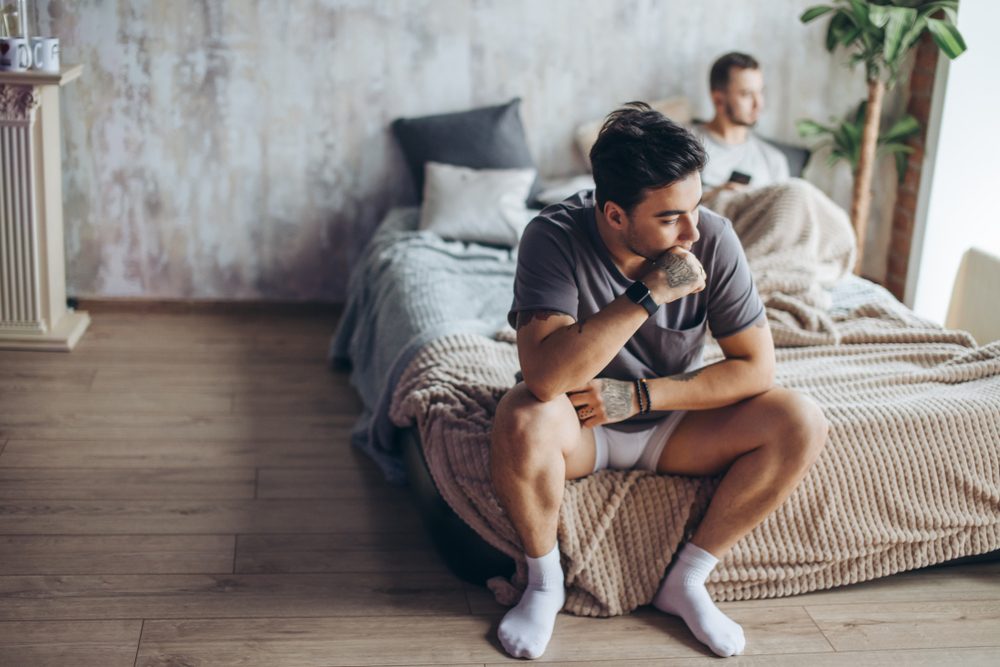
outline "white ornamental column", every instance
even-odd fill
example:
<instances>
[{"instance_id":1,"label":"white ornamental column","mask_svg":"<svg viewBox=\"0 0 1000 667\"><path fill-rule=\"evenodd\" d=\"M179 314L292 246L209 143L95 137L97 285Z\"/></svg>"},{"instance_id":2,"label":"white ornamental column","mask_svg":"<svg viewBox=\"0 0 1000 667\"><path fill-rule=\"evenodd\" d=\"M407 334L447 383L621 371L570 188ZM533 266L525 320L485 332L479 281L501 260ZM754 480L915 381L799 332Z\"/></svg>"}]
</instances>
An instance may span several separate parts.
<instances>
[{"instance_id":1,"label":"white ornamental column","mask_svg":"<svg viewBox=\"0 0 1000 667\"><path fill-rule=\"evenodd\" d=\"M62 211L59 88L82 74L82 65L63 68L59 73L17 72L0 72L0 349L31 349L68 351L74 347L89 323L89 315L66 307Z\"/></svg>"}]
</instances>

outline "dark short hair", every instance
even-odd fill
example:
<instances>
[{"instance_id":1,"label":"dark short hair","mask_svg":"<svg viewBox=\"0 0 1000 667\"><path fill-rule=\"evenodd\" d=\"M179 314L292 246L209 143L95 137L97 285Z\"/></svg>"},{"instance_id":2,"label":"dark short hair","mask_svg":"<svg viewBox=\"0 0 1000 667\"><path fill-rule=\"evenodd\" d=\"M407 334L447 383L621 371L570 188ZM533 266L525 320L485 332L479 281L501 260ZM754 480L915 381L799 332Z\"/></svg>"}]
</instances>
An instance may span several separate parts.
<instances>
[{"instance_id":1,"label":"dark short hair","mask_svg":"<svg viewBox=\"0 0 1000 667\"><path fill-rule=\"evenodd\" d=\"M730 79L730 73L733 68L742 69L759 69L759 63L754 57L744 53L738 52L730 52L717 59L713 65L710 72L710 91L725 90L728 86Z\"/></svg>"},{"instance_id":2,"label":"dark short hair","mask_svg":"<svg viewBox=\"0 0 1000 667\"><path fill-rule=\"evenodd\" d=\"M613 201L629 214L642 201L646 190L665 187L703 169L707 159L702 143L690 132L643 102L631 102L608 115L589 155L596 188L597 205L602 209L607 201Z\"/></svg>"}]
</instances>

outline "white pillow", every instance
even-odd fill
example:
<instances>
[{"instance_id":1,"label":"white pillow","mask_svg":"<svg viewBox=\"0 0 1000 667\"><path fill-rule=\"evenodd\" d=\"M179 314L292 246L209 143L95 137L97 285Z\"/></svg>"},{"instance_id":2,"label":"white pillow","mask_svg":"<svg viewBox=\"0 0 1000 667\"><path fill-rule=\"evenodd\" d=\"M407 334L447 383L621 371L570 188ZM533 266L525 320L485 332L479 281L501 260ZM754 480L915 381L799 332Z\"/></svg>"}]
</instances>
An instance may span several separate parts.
<instances>
[{"instance_id":1,"label":"white pillow","mask_svg":"<svg viewBox=\"0 0 1000 667\"><path fill-rule=\"evenodd\" d=\"M690 103L687 97L679 96L648 103L650 107L666 116L676 123L682 125L689 125L692 120L692 112ZM578 149L583 157L588 170L590 170L589 153L599 134L605 119L597 120L580 125L575 132L575 141Z\"/></svg>"},{"instance_id":2,"label":"white pillow","mask_svg":"<svg viewBox=\"0 0 1000 667\"><path fill-rule=\"evenodd\" d=\"M536 174L535 168L504 169L475 169L427 161L425 168L425 182L419 229L432 231L445 238L513 247L517 245L523 230L535 213L524 206Z\"/></svg>"},{"instance_id":3,"label":"white pillow","mask_svg":"<svg viewBox=\"0 0 1000 667\"><path fill-rule=\"evenodd\" d=\"M543 181L541 190L536 196L536 200L546 206L560 202L582 190L594 189L596 186L592 175L590 173Z\"/></svg>"}]
</instances>

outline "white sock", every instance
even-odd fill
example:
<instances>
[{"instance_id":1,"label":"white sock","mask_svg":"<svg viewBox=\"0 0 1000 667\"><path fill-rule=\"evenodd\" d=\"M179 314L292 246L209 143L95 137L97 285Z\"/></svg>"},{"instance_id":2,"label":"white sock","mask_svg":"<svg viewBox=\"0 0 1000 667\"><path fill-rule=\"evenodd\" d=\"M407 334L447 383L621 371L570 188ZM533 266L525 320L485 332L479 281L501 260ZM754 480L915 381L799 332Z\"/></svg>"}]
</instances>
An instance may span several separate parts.
<instances>
[{"instance_id":1,"label":"white sock","mask_svg":"<svg viewBox=\"0 0 1000 667\"><path fill-rule=\"evenodd\" d=\"M680 616L694 635L719 656L726 657L741 653L745 647L745 637L741 627L717 608L704 585L709 575L719 561L710 553L689 542L681 550L676 561L656 595L653 602L654 606L667 613Z\"/></svg>"},{"instance_id":2,"label":"white sock","mask_svg":"<svg viewBox=\"0 0 1000 667\"><path fill-rule=\"evenodd\" d=\"M528 568L528 584L518 604L505 615L499 625L498 637L505 650L512 656L518 658L538 658L544 653L552 634L556 617L565 602L564 578L557 544L550 552L538 558L526 557Z\"/></svg>"}]
</instances>

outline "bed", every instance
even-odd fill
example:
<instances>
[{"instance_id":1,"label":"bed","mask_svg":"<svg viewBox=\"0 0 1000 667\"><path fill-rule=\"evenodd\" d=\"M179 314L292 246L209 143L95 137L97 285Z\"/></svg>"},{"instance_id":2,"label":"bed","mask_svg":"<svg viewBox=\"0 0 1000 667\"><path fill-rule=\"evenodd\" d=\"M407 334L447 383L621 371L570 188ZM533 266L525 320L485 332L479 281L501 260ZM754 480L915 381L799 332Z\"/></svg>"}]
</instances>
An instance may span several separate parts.
<instances>
[{"instance_id":1,"label":"bed","mask_svg":"<svg viewBox=\"0 0 1000 667\"><path fill-rule=\"evenodd\" d=\"M822 456L793 495L724 558L707 585L717 601L784 596L849 584L1000 549L1000 343L981 346L966 332L946 329L919 318L878 285L850 274L854 244L845 215L804 181L762 195L717 202L741 236L776 339L779 383L810 395L824 407L832 432ZM513 332L506 323L516 262L514 249L446 239L418 227L422 209L401 207L387 214L352 275L349 299L330 349L331 362L349 368L365 407L351 440L380 466L390 483L409 483L445 560L461 577L489 585L500 602L515 603L525 574L517 538L491 488L488 463L489 431L497 401L515 382L518 365ZM568 483L558 527L567 585L567 612L593 616L622 615L650 601L675 551L697 523L718 480L608 470ZM722 354L715 343L708 341L706 363Z\"/></svg>"}]
</instances>

